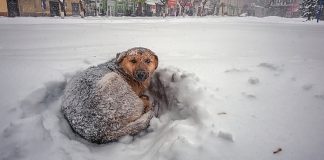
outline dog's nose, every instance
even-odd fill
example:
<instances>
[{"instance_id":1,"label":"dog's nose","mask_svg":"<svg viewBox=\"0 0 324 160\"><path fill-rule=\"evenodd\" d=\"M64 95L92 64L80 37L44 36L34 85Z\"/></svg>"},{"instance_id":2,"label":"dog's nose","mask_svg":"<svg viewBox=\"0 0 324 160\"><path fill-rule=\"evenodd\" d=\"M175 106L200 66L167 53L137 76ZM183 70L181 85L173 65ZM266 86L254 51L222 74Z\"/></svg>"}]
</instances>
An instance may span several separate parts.
<instances>
[{"instance_id":1,"label":"dog's nose","mask_svg":"<svg viewBox=\"0 0 324 160\"><path fill-rule=\"evenodd\" d=\"M138 81L145 81L148 77L149 74L143 70L137 70L135 73L135 79Z\"/></svg>"}]
</instances>

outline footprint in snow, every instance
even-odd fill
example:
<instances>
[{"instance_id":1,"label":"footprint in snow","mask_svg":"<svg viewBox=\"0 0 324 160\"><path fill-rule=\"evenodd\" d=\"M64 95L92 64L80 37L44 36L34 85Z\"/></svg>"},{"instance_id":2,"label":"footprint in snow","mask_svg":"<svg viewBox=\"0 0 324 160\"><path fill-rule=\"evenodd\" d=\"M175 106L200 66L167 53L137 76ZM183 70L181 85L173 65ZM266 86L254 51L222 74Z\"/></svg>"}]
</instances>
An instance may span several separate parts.
<instances>
[{"instance_id":1,"label":"footprint in snow","mask_svg":"<svg viewBox=\"0 0 324 160\"><path fill-rule=\"evenodd\" d=\"M248 83L252 85L256 85L260 83L260 80L256 77L251 77L248 79Z\"/></svg>"},{"instance_id":2,"label":"footprint in snow","mask_svg":"<svg viewBox=\"0 0 324 160\"><path fill-rule=\"evenodd\" d=\"M226 131L220 130L218 133L218 137L225 140L230 142L234 142L234 138L232 134Z\"/></svg>"},{"instance_id":3,"label":"footprint in snow","mask_svg":"<svg viewBox=\"0 0 324 160\"><path fill-rule=\"evenodd\" d=\"M242 95L243 96L247 98L252 100L257 98L256 97L255 95L243 92L241 93Z\"/></svg>"},{"instance_id":4,"label":"footprint in snow","mask_svg":"<svg viewBox=\"0 0 324 160\"><path fill-rule=\"evenodd\" d=\"M262 62L264 63L260 63L258 66L258 67L266 69L272 71L279 72L283 71L283 65L279 66L275 65L271 63ZM275 74L275 76L279 76L281 74L276 73L278 74Z\"/></svg>"},{"instance_id":5,"label":"footprint in snow","mask_svg":"<svg viewBox=\"0 0 324 160\"><path fill-rule=\"evenodd\" d=\"M313 96L316 98L319 99L324 100L324 94L318 94Z\"/></svg>"},{"instance_id":6,"label":"footprint in snow","mask_svg":"<svg viewBox=\"0 0 324 160\"><path fill-rule=\"evenodd\" d=\"M312 89L313 89L313 84L306 84L302 86L302 88L304 91L308 91Z\"/></svg>"},{"instance_id":7,"label":"footprint in snow","mask_svg":"<svg viewBox=\"0 0 324 160\"><path fill-rule=\"evenodd\" d=\"M226 73L236 73L249 72L249 70L247 69L243 69L231 68L233 69L228 69L223 72Z\"/></svg>"}]
</instances>

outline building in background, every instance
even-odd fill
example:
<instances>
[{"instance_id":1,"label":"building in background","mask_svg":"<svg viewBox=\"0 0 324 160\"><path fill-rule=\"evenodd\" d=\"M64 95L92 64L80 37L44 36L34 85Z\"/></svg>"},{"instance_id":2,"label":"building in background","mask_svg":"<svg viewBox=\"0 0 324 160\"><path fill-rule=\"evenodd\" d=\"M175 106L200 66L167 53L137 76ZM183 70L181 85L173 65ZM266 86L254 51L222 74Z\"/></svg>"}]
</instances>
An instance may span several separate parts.
<instances>
[{"instance_id":1,"label":"building in background","mask_svg":"<svg viewBox=\"0 0 324 160\"><path fill-rule=\"evenodd\" d=\"M8 14L7 5L7 1L5 0L0 0L0 16L7 16Z\"/></svg>"},{"instance_id":2,"label":"building in background","mask_svg":"<svg viewBox=\"0 0 324 160\"><path fill-rule=\"evenodd\" d=\"M249 7L249 5L250 7L253 1L254 3L254 0L219 0L219 2L217 4L217 11L218 11L217 15L223 15L234 16L238 16L242 14L242 13L246 13Z\"/></svg>"},{"instance_id":3,"label":"building in background","mask_svg":"<svg viewBox=\"0 0 324 160\"><path fill-rule=\"evenodd\" d=\"M60 13L62 9L58 0L0 0L0 15L5 16L13 17L18 16L60 16ZM79 1L80 0L65 0L65 5L66 15L69 16L78 16L80 12Z\"/></svg>"},{"instance_id":4,"label":"building in background","mask_svg":"<svg viewBox=\"0 0 324 160\"><path fill-rule=\"evenodd\" d=\"M156 0L146 0L145 3L145 9L144 9L146 17L147 16L156 16L157 12L157 5L158 1Z\"/></svg>"},{"instance_id":5,"label":"building in background","mask_svg":"<svg viewBox=\"0 0 324 160\"><path fill-rule=\"evenodd\" d=\"M289 17L287 18L295 17L299 17L300 15L299 7L302 0L256 0L248 2L251 4L244 6L243 8L243 12L245 12L250 16L263 17L268 16L272 16Z\"/></svg>"},{"instance_id":6,"label":"building in background","mask_svg":"<svg viewBox=\"0 0 324 160\"><path fill-rule=\"evenodd\" d=\"M247 11L248 16L263 17L267 16L267 14L268 8L267 8L263 6L257 5L256 3L252 3L249 7L248 9L248 13Z\"/></svg>"},{"instance_id":7,"label":"building in background","mask_svg":"<svg viewBox=\"0 0 324 160\"><path fill-rule=\"evenodd\" d=\"M197 16L214 15L225 16L223 15L232 16L237 16L244 15L260 17L270 16L293 17L299 17L301 14L299 10L302 0L65 0L64 6L67 16L79 16L81 12L86 16L163 16L164 12L168 16L177 16L182 15ZM7 16L11 17L20 16L61 16L62 6L59 0L0 0L0 16Z\"/></svg>"},{"instance_id":8,"label":"building in background","mask_svg":"<svg viewBox=\"0 0 324 160\"><path fill-rule=\"evenodd\" d=\"M267 15L269 16L273 16L290 17L298 17L300 16L299 7L302 0L269 0L268 3L268 11Z\"/></svg>"},{"instance_id":9,"label":"building in background","mask_svg":"<svg viewBox=\"0 0 324 160\"><path fill-rule=\"evenodd\" d=\"M84 2L85 15L88 16L95 16L99 13L96 12L98 11L97 6L96 0L83 0Z\"/></svg>"},{"instance_id":10,"label":"building in background","mask_svg":"<svg viewBox=\"0 0 324 160\"><path fill-rule=\"evenodd\" d=\"M18 0L0 0L0 16L10 16L12 17L21 15L19 13L18 4Z\"/></svg>"}]
</instances>

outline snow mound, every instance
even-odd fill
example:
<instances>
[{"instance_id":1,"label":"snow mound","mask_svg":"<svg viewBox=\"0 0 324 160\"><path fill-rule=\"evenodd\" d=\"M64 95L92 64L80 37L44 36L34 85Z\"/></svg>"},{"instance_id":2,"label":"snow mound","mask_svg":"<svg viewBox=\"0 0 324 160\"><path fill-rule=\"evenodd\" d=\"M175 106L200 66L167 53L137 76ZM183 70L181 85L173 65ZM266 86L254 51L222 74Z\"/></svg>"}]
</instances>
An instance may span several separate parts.
<instances>
[{"instance_id":1,"label":"snow mound","mask_svg":"<svg viewBox=\"0 0 324 160\"><path fill-rule=\"evenodd\" d=\"M234 138L232 134L228 132L221 130L218 132L218 137L219 137L225 140L229 141L234 142Z\"/></svg>"},{"instance_id":2,"label":"snow mound","mask_svg":"<svg viewBox=\"0 0 324 160\"><path fill-rule=\"evenodd\" d=\"M323 100L324 100L324 94L318 94L313 97Z\"/></svg>"},{"instance_id":3,"label":"snow mound","mask_svg":"<svg viewBox=\"0 0 324 160\"><path fill-rule=\"evenodd\" d=\"M161 69L156 72L152 80L151 85L149 90L149 94L155 101L156 108L158 109L157 114L159 115L163 114L167 112L171 119L185 119L190 118L199 124L200 120L201 114L206 114L198 107L199 103L202 98L204 90L202 86L199 85L199 80L195 75L186 73L174 68L164 68L166 69Z\"/></svg>"},{"instance_id":4,"label":"snow mound","mask_svg":"<svg viewBox=\"0 0 324 160\"><path fill-rule=\"evenodd\" d=\"M223 72L226 73L238 73L245 72L249 72L249 70L248 69L244 69L232 68L233 69L228 69Z\"/></svg>"},{"instance_id":5,"label":"snow mound","mask_svg":"<svg viewBox=\"0 0 324 160\"><path fill-rule=\"evenodd\" d=\"M243 96L249 99L256 99L256 96L254 94L250 94L245 92L242 92L242 96Z\"/></svg>"},{"instance_id":6,"label":"snow mound","mask_svg":"<svg viewBox=\"0 0 324 160\"><path fill-rule=\"evenodd\" d=\"M153 78L151 87L149 93L155 104L159 109L157 110L158 118L153 118L148 129L135 136L125 136L119 141L100 145L91 143L85 140L73 132L60 110L62 101L63 91L70 77L66 76L64 80L60 81L46 83L43 88L36 90L28 96L21 102L21 106L11 111L18 115L10 124L5 127L4 131L0 136L2 145L0 145L0 159L81 159L105 159L108 157L112 159L174 159L186 159L211 158L212 154L200 155L201 152L208 152L213 153L214 151L209 149L216 143L229 143L220 139L224 139L231 142L234 141L231 133L219 131L213 126L210 128L208 123L210 116L206 108L207 103L205 98L208 93L204 87L200 85L199 79L195 75L186 73L174 68L166 68L157 70ZM218 133L216 136L210 133Z\"/></svg>"},{"instance_id":7,"label":"snow mound","mask_svg":"<svg viewBox=\"0 0 324 160\"><path fill-rule=\"evenodd\" d=\"M302 89L306 91L308 91L312 89L313 89L314 85L313 87L313 84L306 84L302 86Z\"/></svg>"},{"instance_id":8,"label":"snow mound","mask_svg":"<svg viewBox=\"0 0 324 160\"><path fill-rule=\"evenodd\" d=\"M261 63L257 66L264 68L274 71L281 71L282 69L282 67L280 66L275 65L271 63L267 63L263 62L265 63Z\"/></svg>"},{"instance_id":9,"label":"snow mound","mask_svg":"<svg viewBox=\"0 0 324 160\"><path fill-rule=\"evenodd\" d=\"M260 83L260 80L256 77L250 77L248 80L249 84L254 85L256 85Z\"/></svg>"}]
</instances>

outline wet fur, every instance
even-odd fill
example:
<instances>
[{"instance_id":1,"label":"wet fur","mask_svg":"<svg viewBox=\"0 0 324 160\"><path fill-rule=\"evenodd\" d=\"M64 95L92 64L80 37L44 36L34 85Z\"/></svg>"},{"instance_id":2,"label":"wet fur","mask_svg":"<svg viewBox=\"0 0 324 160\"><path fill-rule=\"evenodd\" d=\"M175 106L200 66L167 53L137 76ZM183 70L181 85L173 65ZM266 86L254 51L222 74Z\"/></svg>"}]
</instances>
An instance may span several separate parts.
<instances>
[{"instance_id":1,"label":"wet fur","mask_svg":"<svg viewBox=\"0 0 324 160\"><path fill-rule=\"evenodd\" d=\"M153 72L154 72L158 65L158 59L156 55L151 51L149 50L145 50L135 49L128 52L132 55L130 55L126 56L118 62L120 64L118 64L123 70L126 74L127 75L123 74L125 79L132 88L135 93L140 96L143 95L145 90L149 87L150 81L152 77ZM149 77L143 82L141 82L137 81L134 77L134 72L139 69L140 69L144 70L149 73ZM148 58L151 62L148 64L145 63L145 59L146 61ZM138 62L134 64L131 61L135 59ZM132 52L136 52L137 53L132 53Z\"/></svg>"},{"instance_id":2,"label":"wet fur","mask_svg":"<svg viewBox=\"0 0 324 160\"><path fill-rule=\"evenodd\" d=\"M122 70L123 74L122 74L124 78L127 82L132 88L132 89L142 100L144 104L145 111L151 110L152 108L150 101L148 96L144 95L145 90L149 87L153 72L155 71L158 66L158 58L155 54L155 53L150 50L142 48L137 48L126 51L128 52L125 53L129 55L125 56L117 61L118 64ZM144 81L142 82L138 81L134 78L134 74L136 70L143 70L149 74L148 78ZM132 60L136 60L136 63L132 63ZM146 63L146 60L150 60L150 63Z\"/></svg>"},{"instance_id":3,"label":"wet fur","mask_svg":"<svg viewBox=\"0 0 324 160\"><path fill-rule=\"evenodd\" d=\"M62 111L65 117L74 131L84 138L92 142L99 143L104 143L117 140L121 137L129 134L132 135L136 134L147 127L153 115L148 97L143 94L148 87L151 77L158 64L157 56L151 51L145 48L133 48L129 50L118 54L116 58L110 61L88 69L75 75L68 83L65 90L62 102ZM148 78L144 81L139 82L134 77L134 73L139 69L144 70L149 74ZM152 63L141 63L149 58ZM139 63L132 63L131 60L135 58Z\"/></svg>"}]
</instances>

